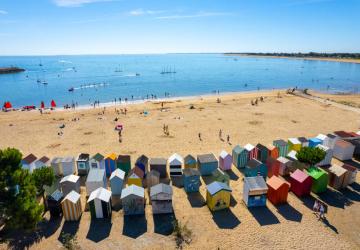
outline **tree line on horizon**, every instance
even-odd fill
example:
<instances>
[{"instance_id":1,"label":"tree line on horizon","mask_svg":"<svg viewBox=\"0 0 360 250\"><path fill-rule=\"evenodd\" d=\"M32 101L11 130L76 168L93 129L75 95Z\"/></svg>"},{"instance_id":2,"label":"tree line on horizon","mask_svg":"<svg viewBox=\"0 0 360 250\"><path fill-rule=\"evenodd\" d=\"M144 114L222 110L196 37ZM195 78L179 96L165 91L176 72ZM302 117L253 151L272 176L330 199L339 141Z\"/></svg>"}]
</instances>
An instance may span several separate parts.
<instances>
[{"instance_id":1,"label":"tree line on horizon","mask_svg":"<svg viewBox=\"0 0 360 250\"><path fill-rule=\"evenodd\" d=\"M229 53L224 53L227 55L232 55L237 54L241 55L260 56L270 56L289 57L293 57L312 58L324 58L345 59L360 59L360 53L321 53L317 52L301 53L281 53L283 52L275 53L238 53L233 52Z\"/></svg>"}]
</instances>

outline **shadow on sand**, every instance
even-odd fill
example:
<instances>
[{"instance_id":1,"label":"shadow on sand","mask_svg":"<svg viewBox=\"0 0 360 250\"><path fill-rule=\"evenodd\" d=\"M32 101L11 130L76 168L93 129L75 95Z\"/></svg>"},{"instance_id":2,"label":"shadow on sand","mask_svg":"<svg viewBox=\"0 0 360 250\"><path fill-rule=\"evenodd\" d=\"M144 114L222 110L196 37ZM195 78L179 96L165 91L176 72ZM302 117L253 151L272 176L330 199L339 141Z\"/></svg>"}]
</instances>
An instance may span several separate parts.
<instances>
[{"instance_id":1,"label":"shadow on sand","mask_svg":"<svg viewBox=\"0 0 360 250\"><path fill-rule=\"evenodd\" d=\"M172 177L170 178L173 186L180 188L184 187L183 186L183 177L181 176L175 176L177 177Z\"/></svg>"},{"instance_id":2,"label":"shadow on sand","mask_svg":"<svg viewBox=\"0 0 360 250\"><path fill-rule=\"evenodd\" d=\"M280 223L280 222L276 216L265 206L261 206L263 207L250 207L249 210L250 212L261 226L271 225Z\"/></svg>"},{"instance_id":3,"label":"shadow on sand","mask_svg":"<svg viewBox=\"0 0 360 250\"><path fill-rule=\"evenodd\" d=\"M208 176L203 176L201 177L203 180L206 186L207 185L208 185L214 181L214 178L210 175Z\"/></svg>"},{"instance_id":4,"label":"shadow on sand","mask_svg":"<svg viewBox=\"0 0 360 250\"><path fill-rule=\"evenodd\" d=\"M206 203L202 195L198 192L193 192L195 193L187 193L187 197L192 207L203 207Z\"/></svg>"},{"instance_id":5,"label":"shadow on sand","mask_svg":"<svg viewBox=\"0 0 360 250\"><path fill-rule=\"evenodd\" d=\"M76 234L79 228L80 220L78 221L64 221L64 223L58 238L58 242L59 241L63 243L64 239L63 240L64 235L68 234L73 236L74 235Z\"/></svg>"},{"instance_id":6,"label":"shadow on sand","mask_svg":"<svg viewBox=\"0 0 360 250\"><path fill-rule=\"evenodd\" d=\"M286 203L287 204L283 204L276 206L278 212L287 220L293 221L296 222L301 222L302 218L303 215L297 210L292 206L290 204Z\"/></svg>"},{"instance_id":7,"label":"shadow on sand","mask_svg":"<svg viewBox=\"0 0 360 250\"><path fill-rule=\"evenodd\" d=\"M155 214L153 215L154 225L154 232L158 234L161 234L167 236L172 234L173 232L173 224L176 219L176 217L174 213L170 213L172 214Z\"/></svg>"},{"instance_id":8,"label":"shadow on sand","mask_svg":"<svg viewBox=\"0 0 360 250\"><path fill-rule=\"evenodd\" d=\"M328 218L324 218L322 221L325 225L326 226L328 227L337 234L338 234L338 231L336 227L330 224L330 222L326 219Z\"/></svg>"},{"instance_id":9,"label":"shadow on sand","mask_svg":"<svg viewBox=\"0 0 360 250\"><path fill-rule=\"evenodd\" d=\"M145 216L146 215L132 215L130 216L124 216L123 232L121 233L124 235L132 238L135 239L147 232L147 220Z\"/></svg>"},{"instance_id":10,"label":"shadow on sand","mask_svg":"<svg viewBox=\"0 0 360 250\"><path fill-rule=\"evenodd\" d=\"M86 238L96 243L101 241L105 239L109 236L112 226L112 224L111 219L92 219L91 222Z\"/></svg>"},{"instance_id":11,"label":"shadow on sand","mask_svg":"<svg viewBox=\"0 0 360 250\"><path fill-rule=\"evenodd\" d=\"M345 163L354 167L358 169L359 171L360 169L360 162L359 162L352 160L346 160L348 161L343 161L343 163Z\"/></svg>"},{"instance_id":12,"label":"shadow on sand","mask_svg":"<svg viewBox=\"0 0 360 250\"><path fill-rule=\"evenodd\" d=\"M239 178L237 174L236 176L236 173L231 169L225 172L230 176L231 181L232 180L237 181Z\"/></svg>"},{"instance_id":13,"label":"shadow on sand","mask_svg":"<svg viewBox=\"0 0 360 250\"><path fill-rule=\"evenodd\" d=\"M240 221L233 213L230 209L224 209L218 211L212 212L212 217L214 221L220 229L233 229L237 227L241 222Z\"/></svg>"},{"instance_id":14,"label":"shadow on sand","mask_svg":"<svg viewBox=\"0 0 360 250\"><path fill-rule=\"evenodd\" d=\"M326 203L327 205L339 208L345 208L345 206L349 206L353 203L347 196L340 192L336 190L328 188L325 192L318 194L319 199ZM351 192L356 193L348 189L347 189L343 192L345 193L349 195L350 195Z\"/></svg>"}]
</instances>

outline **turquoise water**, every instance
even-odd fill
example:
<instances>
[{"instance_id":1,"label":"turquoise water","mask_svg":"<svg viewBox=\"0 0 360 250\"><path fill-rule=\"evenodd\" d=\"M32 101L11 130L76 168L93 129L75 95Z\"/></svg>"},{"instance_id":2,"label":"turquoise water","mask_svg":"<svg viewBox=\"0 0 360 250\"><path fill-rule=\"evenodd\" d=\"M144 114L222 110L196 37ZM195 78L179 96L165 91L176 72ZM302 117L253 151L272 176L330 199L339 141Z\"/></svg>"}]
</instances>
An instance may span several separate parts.
<instances>
[{"instance_id":1,"label":"turquoise water","mask_svg":"<svg viewBox=\"0 0 360 250\"><path fill-rule=\"evenodd\" d=\"M96 100L103 102L110 102L117 98L127 98L131 101L146 99L148 94L150 99L152 94L162 99L166 91L171 97L210 94L215 90L220 92L251 91L259 89L287 88L297 86L301 88L311 88L326 91L357 91L360 86L360 64L342 63L321 61L227 56L220 54L167 54L165 55L120 55L98 56L54 56L0 57L0 67L13 65L27 69L24 73L0 75L0 103L9 100L16 107L27 105L39 105L42 100L48 104L53 98L59 105L70 104L75 101L80 105L87 105ZM176 71L176 73L168 74L159 74L163 71ZM74 88L74 92L68 92L69 88ZM88 84L98 84L89 87Z\"/></svg>"}]
</instances>

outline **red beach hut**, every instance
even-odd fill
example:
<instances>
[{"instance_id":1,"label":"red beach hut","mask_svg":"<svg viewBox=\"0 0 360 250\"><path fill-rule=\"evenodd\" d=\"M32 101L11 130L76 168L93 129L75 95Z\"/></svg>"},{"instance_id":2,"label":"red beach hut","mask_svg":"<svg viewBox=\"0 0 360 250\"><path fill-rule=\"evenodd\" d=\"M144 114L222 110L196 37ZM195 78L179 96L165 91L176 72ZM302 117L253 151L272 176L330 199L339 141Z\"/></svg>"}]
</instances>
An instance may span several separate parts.
<instances>
[{"instance_id":1,"label":"red beach hut","mask_svg":"<svg viewBox=\"0 0 360 250\"><path fill-rule=\"evenodd\" d=\"M56 108L56 104L54 100L52 100L51 103L51 108Z\"/></svg>"},{"instance_id":2,"label":"red beach hut","mask_svg":"<svg viewBox=\"0 0 360 250\"><path fill-rule=\"evenodd\" d=\"M268 190L267 196L270 201L275 205L287 202L287 198L290 187L290 184L276 176L272 176L267 182Z\"/></svg>"},{"instance_id":3,"label":"red beach hut","mask_svg":"<svg viewBox=\"0 0 360 250\"><path fill-rule=\"evenodd\" d=\"M309 195L311 191L312 183L312 179L309 175L302 171L298 169L290 175L290 177L291 191L296 195L300 197L302 196Z\"/></svg>"},{"instance_id":4,"label":"red beach hut","mask_svg":"<svg viewBox=\"0 0 360 250\"><path fill-rule=\"evenodd\" d=\"M269 178L273 176L273 175L278 176L279 176L280 165L281 163L275 157L275 159L272 157L268 157L266 163L267 168L268 166L268 176Z\"/></svg>"}]
</instances>

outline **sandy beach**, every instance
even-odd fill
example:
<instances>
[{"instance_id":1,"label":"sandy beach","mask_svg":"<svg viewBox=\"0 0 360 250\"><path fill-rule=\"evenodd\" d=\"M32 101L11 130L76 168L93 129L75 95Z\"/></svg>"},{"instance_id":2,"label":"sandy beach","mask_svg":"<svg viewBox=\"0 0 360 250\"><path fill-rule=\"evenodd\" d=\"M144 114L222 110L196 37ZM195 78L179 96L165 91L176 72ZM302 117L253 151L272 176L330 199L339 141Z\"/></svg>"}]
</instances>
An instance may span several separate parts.
<instances>
[{"instance_id":1,"label":"sandy beach","mask_svg":"<svg viewBox=\"0 0 360 250\"><path fill-rule=\"evenodd\" d=\"M272 91L249 93L236 93L218 96L199 97L192 99L176 99L165 102L162 110L160 102L148 102L137 104L107 107L103 115L103 108L60 111L46 113L42 115L37 111L0 113L0 148L13 147L20 149L24 155L32 153L39 157L45 155L49 157L70 155L75 156L80 153L131 154L132 162L142 153L150 157L168 157L175 152L183 155L213 152L217 157L223 148L229 152L237 144L243 145L247 143L270 145L274 139L303 136L310 137L339 130L359 131L360 117L357 113L288 94L283 90ZM230 185L233 189L231 209L212 214L204 203L206 191L204 182L201 188L201 195L187 196L183 189L174 186L173 206L176 219L187 225L193 234L193 241L184 247L191 249L267 249L271 248L284 249L360 249L360 201L359 176L356 184L341 192L331 190L318 197L328 205L327 223L320 222L312 212L313 198L300 199L289 192L289 204L277 207L268 202L266 209L248 210L242 201L243 177L240 171L233 167ZM91 223L89 211L84 213L78 225L64 225L63 221L53 222L40 234L41 241L28 243L32 249L41 249L60 248L61 244L58 239L62 231L77 231L78 241L82 249L172 249L176 247L173 236L168 236L164 229L171 227L171 218L153 219L151 205L146 205L146 218L124 219L122 211L113 211L112 223L101 221ZM118 142L118 134L113 129L119 123L124 126L122 142ZM264 102L259 102L259 106L252 106L251 101L260 96L264 96ZM218 139L218 133L221 128L223 132L223 137L230 136L230 143ZM127 115L116 114L115 110L127 107ZM164 136L163 131L163 124L168 125L170 136ZM358 103L359 97L355 95L347 99ZM82 186L83 205L85 205L85 190ZM58 128L62 124L66 125L64 129ZM217 98L221 98L221 103L217 103ZM197 139L200 132L202 140ZM61 130L64 135L57 135ZM144 110L149 113L145 117ZM0 247L7 248L4 243ZM118 122L113 121L117 116Z\"/></svg>"}]
</instances>

